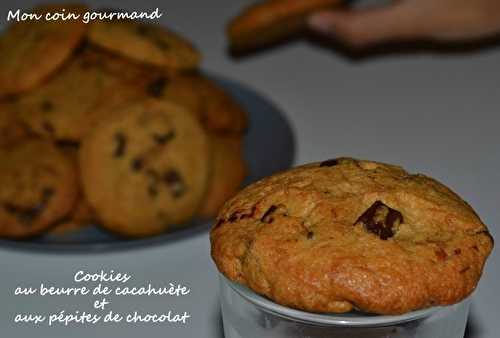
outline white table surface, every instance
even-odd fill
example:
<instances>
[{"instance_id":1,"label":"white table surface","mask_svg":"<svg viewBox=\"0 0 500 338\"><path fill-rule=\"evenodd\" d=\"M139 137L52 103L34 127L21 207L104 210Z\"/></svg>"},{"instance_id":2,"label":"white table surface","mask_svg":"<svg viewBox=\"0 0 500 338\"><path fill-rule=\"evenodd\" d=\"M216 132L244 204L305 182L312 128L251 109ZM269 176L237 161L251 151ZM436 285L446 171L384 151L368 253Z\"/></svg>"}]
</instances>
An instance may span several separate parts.
<instances>
[{"instance_id":1,"label":"white table surface","mask_svg":"<svg viewBox=\"0 0 500 338\"><path fill-rule=\"evenodd\" d=\"M306 43L298 43L236 63L227 57L224 49L223 22L249 1L237 0L197 1L193 0L157 1L152 0L130 1L93 1L94 5L135 9L150 9L159 7L165 14L161 21L178 29L193 39L205 54L204 68L247 84L265 93L283 109L295 128L298 145L296 164L344 155L400 163L413 172L421 172L434 176L450 186L470 202L490 227L493 236L498 237L500 216L500 84L499 75L500 47L473 53L444 55L429 53L387 56L356 62L334 52L312 46ZM95 255L43 255L0 250L0 337L16 338L103 337L112 338L203 337L218 338L222 336L217 297L217 275L209 256L208 234L204 233L176 243L150 249ZM116 311L135 309L158 313L168 308L190 312L193 317L187 326L140 325L136 326L119 325L51 328L12 324L12 314L23 311L42 312L64 307L70 310L91 308L91 301L65 298L24 298L12 296L16 285L35 285L43 282L70 285L74 272L81 269L93 271L112 269L134 274L134 283L179 281L187 284L193 290L189 296L174 300L158 298L122 298L112 301ZM500 325L498 318L500 266L500 258L496 249L490 258L473 303L469 338L493 338L498 336ZM29 8L34 2L6 0L0 3L2 25L8 9Z\"/></svg>"}]
</instances>

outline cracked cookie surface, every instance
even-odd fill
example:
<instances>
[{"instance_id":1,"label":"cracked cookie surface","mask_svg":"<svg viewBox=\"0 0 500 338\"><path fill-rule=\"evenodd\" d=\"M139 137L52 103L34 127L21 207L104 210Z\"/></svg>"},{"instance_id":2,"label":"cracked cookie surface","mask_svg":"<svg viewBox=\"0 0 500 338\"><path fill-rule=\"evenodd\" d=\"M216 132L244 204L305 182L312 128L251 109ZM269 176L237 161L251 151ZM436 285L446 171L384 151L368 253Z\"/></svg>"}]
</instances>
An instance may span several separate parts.
<instances>
[{"instance_id":1,"label":"cracked cookie surface","mask_svg":"<svg viewBox=\"0 0 500 338\"><path fill-rule=\"evenodd\" d=\"M468 296L475 288L480 278L485 262L493 247L493 238L472 208L451 190L435 180L420 174L413 175L396 166L347 158L342 158L302 166L262 180L244 189L224 206L211 232L212 256L219 270L232 280L241 283L283 305L313 312L346 312L354 309L377 314L398 314L432 306L456 303Z\"/></svg>"},{"instance_id":2,"label":"cracked cookie surface","mask_svg":"<svg viewBox=\"0 0 500 338\"><path fill-rule=\"evenodd\" d=\"M80 161L83 186L87 200L95 210L104 227L116 233L133 237L153 235L164 231L175 225L189 220L198 210L207 187L210 154L205 134L198 122L190 113L176 104L150 99L142 99L116 108L109 118L103 120L84 141L80 153Z\"/></svg>"}]
</instances>

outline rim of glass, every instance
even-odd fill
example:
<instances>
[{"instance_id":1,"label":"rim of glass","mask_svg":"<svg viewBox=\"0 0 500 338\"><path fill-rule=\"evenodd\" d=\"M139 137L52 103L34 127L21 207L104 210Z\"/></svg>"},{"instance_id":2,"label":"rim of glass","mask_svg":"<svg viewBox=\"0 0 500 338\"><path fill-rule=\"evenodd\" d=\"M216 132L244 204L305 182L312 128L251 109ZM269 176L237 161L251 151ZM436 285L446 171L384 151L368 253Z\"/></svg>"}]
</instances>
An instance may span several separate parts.
<instances>
[{"instance_id":1,"label":"rim of glass","mask_svg":"<svg viewBox=\"0 0 500 338\"><path fill-rule=\"evenodd\" d=\"M222 274L220 274L222 283L224 283L246 300L262 309L263 311L295 321L311 324L352 327L372 327L389 326L414 321L428 317L443 309L443 307L433 307L415 311L400 315L382 315L366 314L359 312L353 312L342 314L329 314L311 313L286 307L278 304L254 292L245 286L230 280Z\"/></svg>"}]
</instances>

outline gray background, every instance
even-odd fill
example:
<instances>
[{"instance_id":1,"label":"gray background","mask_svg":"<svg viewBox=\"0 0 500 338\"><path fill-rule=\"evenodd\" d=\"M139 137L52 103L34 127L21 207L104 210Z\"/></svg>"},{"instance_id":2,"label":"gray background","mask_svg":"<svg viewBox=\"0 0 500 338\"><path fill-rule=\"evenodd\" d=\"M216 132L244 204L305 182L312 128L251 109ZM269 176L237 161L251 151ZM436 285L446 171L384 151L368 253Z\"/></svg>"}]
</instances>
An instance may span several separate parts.
<instances>
[{"instance_id":1,"label":"gray background","mask_svg":"<svg viewBox=\"0 0 500 338\"><path fill-rule=\"evenodd\" d=\"M140 9L150 9L158 6L165 14L161 21L178 29L194 40L205 54L204 68L243 82L270 96L284 111L295 127L298 143L297 164L343 155L400 163L411 171L429 174L449 185L471 203L489 226L494 236L499 232L500 135L499 124L500 90L498 72L500 49L492 48L475 53L416 53L391 55L354 61L337 53L300 42L237 63L225 56L223 23L249 1L238 0L184 1L95 1L96 5ZM217 300L217 276L208 255L209 249L208 237L205 233L167 246L138 251L99 255L78 256L27 254L0 250L0 337L83 337L95 336L113 338L140 337L221 337ZM159 312L168 308L191 311L193 319L186 327L145 326L127 326L52 328L32 328L12 325L12 314L17 311L43 311L56 308L65 299L49 298L40 299L12 297L12 290L19 284L37 284L43 281L69 285L74 272L80 269L94 271L104 269L122 270L133 274L137 283L150 280L158 283L172 280L187 283L192 289L192 295L176 300L157 298L123 298L112 301L115 310L135 309ZM500 260L496 250L491 257L473 303L469 337L479 338L496 337L500 326L498 319ZM29 1L1 1L2 24L8 9L32 6ZM91 301L78 301L65 305L68 310L89 308Z\"/></svg>"}]
</instances>

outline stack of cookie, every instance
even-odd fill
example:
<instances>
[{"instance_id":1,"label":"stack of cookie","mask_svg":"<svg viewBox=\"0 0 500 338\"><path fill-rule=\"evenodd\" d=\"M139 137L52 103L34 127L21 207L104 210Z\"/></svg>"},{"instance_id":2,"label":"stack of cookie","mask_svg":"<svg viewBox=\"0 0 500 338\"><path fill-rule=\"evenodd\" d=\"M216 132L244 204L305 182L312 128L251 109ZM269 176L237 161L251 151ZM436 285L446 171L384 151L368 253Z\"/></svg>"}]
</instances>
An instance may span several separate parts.
<instances>
[{"instance_id":1,"label":"stack of cookie","mask_svg":"<svg viewBox=\"0 0 500 338\"><path fill-rule=\"evenodd\" d=\"M237 191L245 175L246 169L242 153L242 138L247 123L245 111L225 91L199 71L201 56L191 43L175 33L153 24L134 21L104 21L85 24L79 20L59 22L41 20L14 23L0 38L0 237L25 238L50 231L60 233L94 223L119 234L129 236L147 236L157 234L196 217L208 218L214 216L222 204ZM64 10L82 14L87 8L83 6L46 6L37 7L33 12L44 13Z\"/></svg>"}]
</instances>

